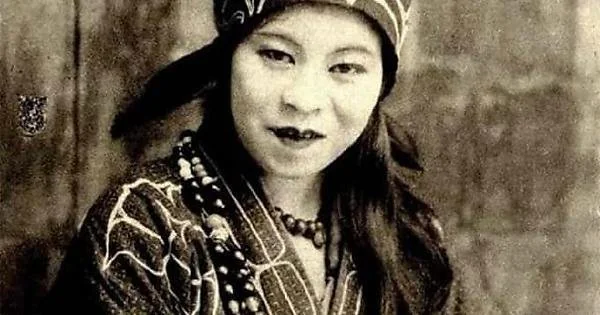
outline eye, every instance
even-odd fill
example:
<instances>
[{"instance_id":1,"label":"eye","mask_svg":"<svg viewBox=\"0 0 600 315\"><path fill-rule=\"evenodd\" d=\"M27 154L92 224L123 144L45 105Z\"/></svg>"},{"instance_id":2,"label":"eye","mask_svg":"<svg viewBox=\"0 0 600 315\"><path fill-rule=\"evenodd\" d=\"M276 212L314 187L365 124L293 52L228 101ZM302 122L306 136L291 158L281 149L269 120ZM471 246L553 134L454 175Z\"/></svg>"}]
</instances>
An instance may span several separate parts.
<instances>
[{"instance_id":1,"label":"eye","mask_svg":"<svg viewBox=\"0 0 600 315\"><path fill-rule=\"evenodd\" d=\"M341 74L361 74L366 72L367 71L365 67L359 64L353 63L341 63L331 66L329 70L329 71L334 73Z\"/></svg>"},{"instance_id":2,"label":"eye","mask_svg":"<svg viewBox=\"0 0 600 315\"><path fill-rule=\"evenodd\" d=\"M272 49L261 49L263 50L259 50L258 54L263 58L271 62L277 63L280 64L295 64L293 57L289 54L280 50Z\"/></svg>"}]
</instances>

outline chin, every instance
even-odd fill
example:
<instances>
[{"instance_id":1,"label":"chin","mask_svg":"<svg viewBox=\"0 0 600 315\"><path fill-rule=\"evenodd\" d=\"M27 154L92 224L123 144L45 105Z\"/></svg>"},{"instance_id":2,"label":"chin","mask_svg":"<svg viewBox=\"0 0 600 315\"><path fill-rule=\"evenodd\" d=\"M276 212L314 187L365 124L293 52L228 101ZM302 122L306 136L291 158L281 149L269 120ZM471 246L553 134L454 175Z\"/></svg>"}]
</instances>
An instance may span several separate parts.
<instances>
[{"instance_id":1,"label":"chin","mask_svg":"<svg viewBox=\"0 0 600 315\"><path fill-rule=\"evenodd\" d=\"M300 166L294 165L271 165L264 168L266 173L272 175L280 177L289 178L300 178L318 175L320 173L323 171L324 167L310 166L304 165Z\"/></svg>"}]
</instances>

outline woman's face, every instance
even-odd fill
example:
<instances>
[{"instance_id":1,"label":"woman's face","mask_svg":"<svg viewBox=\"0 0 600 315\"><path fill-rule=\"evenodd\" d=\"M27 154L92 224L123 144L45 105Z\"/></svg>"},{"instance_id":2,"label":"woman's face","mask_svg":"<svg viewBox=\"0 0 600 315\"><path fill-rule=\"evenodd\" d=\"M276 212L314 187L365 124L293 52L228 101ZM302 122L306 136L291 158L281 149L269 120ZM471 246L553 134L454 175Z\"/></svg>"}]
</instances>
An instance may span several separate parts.
<instances>
[{"instance_id":1,"label":"woman's face","mask_svg":"<svg viewBox=\"0 0 600 315\"><path fill-rule=\"evenodd\" d=\"M359 136L365 127L378 99L382 85L383 72L380 39L378 34L359 13L339 7L320 5L297 5L276 16L250 34L234 51L232 63L231 88L231 102L233 118L236 130L245 148L267 175L290 177L312 176L318 174L345 151Z\"/></svg>"}]
</instances>

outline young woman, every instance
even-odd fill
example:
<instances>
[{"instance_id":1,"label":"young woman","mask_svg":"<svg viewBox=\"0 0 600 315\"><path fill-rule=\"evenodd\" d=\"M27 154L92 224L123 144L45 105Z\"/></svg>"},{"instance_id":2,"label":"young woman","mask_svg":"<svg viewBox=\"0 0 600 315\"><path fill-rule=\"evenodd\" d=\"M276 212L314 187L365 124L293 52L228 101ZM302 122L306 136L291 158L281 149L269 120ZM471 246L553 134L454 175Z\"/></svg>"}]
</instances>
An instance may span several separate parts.
<instances>
[{"instance_id":1,"label":"young woman","mask_svg":"<svg viewBox=\"0 0 600 315\"><path fill-rule=\"evenodd\" d=\"M395 82L399 48L405 29L408 3L398 0L256 0L227 0L213 3L219 36L213 43L165 68L150 81L145 94L129 113L119 117L113 132L118 135L124 126L143 117L159 115L197 96L204 97L205 111L203 123L197 132L184 132L171 157L141 166L105 194L90 211L65 260L52 293L50 309L91 313L272 314L431 314L445 312L453 276L441 239L441 230L432 210L410 193L399 175L401 167L418 168L406 146L392 135L383 102Z\"/></svg>"}]
</instances>

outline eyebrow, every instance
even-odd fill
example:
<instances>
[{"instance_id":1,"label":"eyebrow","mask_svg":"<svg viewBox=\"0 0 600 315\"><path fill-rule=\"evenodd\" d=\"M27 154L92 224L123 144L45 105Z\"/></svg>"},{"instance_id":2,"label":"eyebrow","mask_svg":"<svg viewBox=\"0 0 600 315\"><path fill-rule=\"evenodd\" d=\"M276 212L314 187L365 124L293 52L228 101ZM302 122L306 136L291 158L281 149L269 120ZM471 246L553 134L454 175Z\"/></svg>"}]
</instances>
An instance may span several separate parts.
<instances>
[{"instance_id":1,"label":"eyebrow","mask_svg":"<svg viewBox=\"0 0 600 315\"><path fill-rule=\"evenodd\" d=\"M350 45L337 49L336 49L334 53L339 53L354 52L358 52L367 54L373 57L376 55L373 51L366 47L361 45Z\"/></svg>"},{"instance_id":2,"label":"eyebrow","mask_svg":"<svg viewBox=\"0 0 600 315\"><path fill-rule=\"evenodd\" d=\"M255 37L255 36L259 37L274 38L278 40L282 41L295 47L301 47L301 45L289 36L286 35L281 33L276 32L262 31L257 31L251 35L251 37Z\"/></svg>"}]
</instances>

